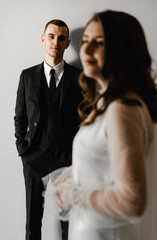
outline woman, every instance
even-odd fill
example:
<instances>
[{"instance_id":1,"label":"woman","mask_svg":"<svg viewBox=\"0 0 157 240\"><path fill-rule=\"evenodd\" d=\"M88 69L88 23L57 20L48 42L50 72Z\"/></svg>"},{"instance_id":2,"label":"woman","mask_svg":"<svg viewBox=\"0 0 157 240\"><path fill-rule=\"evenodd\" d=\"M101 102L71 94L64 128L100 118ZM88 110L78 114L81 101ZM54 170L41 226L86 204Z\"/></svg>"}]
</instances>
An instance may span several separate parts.
<instances>
[{"instance_id":1,"label":"woman","mask_svg":"<svg viewBox=\"0 0 157 240\"><path fill-rule=\"evenodd\" d=\"M154 180L155 174L155 166L153 161L154 128L154 124L157 120L157 92L155 86L154 80L151 74L151 58L149 54L144 34L141 26L135 18L127 13L114 11L105 11L97 14L88 22L83 35L80 51L80 56L83 67L83 72L80 78L80 84L84 93L84 99L79 108L79 113L82 119L82 123L80 129L75 138L73 144L73 162L72 167L66 170L54 184L54 194L56 202L60 211L70 210L70 226L69 239L76 240L147 240L149 239L154 240L157 235L155 226L157 191Z\"/></svg>"}]
</instances>

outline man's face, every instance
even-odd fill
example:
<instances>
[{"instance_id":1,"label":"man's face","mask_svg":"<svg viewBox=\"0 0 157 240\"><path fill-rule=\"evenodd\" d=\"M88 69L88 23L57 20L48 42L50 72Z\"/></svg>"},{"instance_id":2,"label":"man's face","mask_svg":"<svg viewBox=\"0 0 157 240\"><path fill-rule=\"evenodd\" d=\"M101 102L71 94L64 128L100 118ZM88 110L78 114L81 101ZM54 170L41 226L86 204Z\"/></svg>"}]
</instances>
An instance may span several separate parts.
<instances>
[{"instance_id":1,"label":"man's face","mask_svg":"<svg viewBox=\"0 0 157 240\"><path fill-rule=\"evenodd\" d=\"M49 24L45 32L42 36L42 41L45 46L46 55L46 59L47 57L50 58L50 57L52 58L56 61L62 61L64 52L68 47L70 43L70 41L68 38L68 32L66 27L61 27L51 24Z\"/></svg>"}]
</instances>

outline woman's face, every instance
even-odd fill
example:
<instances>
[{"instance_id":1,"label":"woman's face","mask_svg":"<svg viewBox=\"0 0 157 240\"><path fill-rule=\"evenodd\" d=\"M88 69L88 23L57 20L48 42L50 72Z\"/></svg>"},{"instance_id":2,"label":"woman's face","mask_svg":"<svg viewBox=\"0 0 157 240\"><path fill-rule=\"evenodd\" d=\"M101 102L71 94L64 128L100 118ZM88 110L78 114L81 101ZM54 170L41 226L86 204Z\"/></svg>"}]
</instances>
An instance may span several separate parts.
<instances>
[{"instance_id":1,"label":"woman's face","mask_svg":"<svg viewBox=\"0 0 157 240\"><path fill-rule=\"evenodd\" d=\"M91 21L88 25L85 30L82 38L82 42L80 50L80 57L82 62L84 73L87 77L97 79L95 80L101 81L99 80L104 81L104 76L103 78L102 71L104 66L105 56L105 38L103 29L101 23L96 21Z\"/></svg>"}]
</instances>

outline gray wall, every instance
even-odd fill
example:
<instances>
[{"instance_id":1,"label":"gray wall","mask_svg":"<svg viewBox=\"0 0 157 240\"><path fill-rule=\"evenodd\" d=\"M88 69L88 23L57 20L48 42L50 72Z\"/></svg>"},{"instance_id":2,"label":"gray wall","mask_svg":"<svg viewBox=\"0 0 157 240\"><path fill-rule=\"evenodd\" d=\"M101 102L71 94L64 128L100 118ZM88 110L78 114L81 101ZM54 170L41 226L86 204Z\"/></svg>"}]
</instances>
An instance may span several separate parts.
<instances>
[{"instance_id":1,"label":"gray wall","mask_svg":"<svg viewBox=\"0 0 157 240\"><path fill-rule=\"evenodd\" d=\"M68 24L72 32L72 43L65 56L66 62L72 62L77 64L77 56L78 44L76 36L81 32L81 29L94 12L107 9L111 9L127 11L137 17L143 25L146 35L150 51L154 60L157 60L157 18L156 14L157 10L157 1L155 0L95 0L56 0L58 1L50 0L29 0L25 1L21 0L1 0L0 3L0 64L0 112L1 116L0 121L0 159L1 163L0 174L0 238L3 240L24 240L25 206L25 194L21 160L17 155L15 146L14 129L13 121L16 93L20 73L22 69L42 62L44 57L44 50L41 41L41 35L46 22L54 18L61 18ZM157 69L155 62L153 66Z\"/></svg>"}]
</instances>

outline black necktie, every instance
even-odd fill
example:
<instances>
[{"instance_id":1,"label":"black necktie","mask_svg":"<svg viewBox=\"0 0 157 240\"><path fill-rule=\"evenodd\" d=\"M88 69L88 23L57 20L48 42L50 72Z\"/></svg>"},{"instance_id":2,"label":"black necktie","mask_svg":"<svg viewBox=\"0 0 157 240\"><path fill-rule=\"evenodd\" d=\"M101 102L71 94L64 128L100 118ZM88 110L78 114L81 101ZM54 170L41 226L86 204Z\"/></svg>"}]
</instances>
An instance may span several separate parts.
<instances>
[{"instance_id":1,"label":"black necktie","mask_svg":"<svg viewBox=\"0 0 157 240\"><path fill-rule=\"evenodd\" d=\"M51 73L50 83L50 87L51 91L55 91L56 87L55 76L54 77L55 71L54 69L51 69L50 73Z\"/></svg>"}]
</instances>

